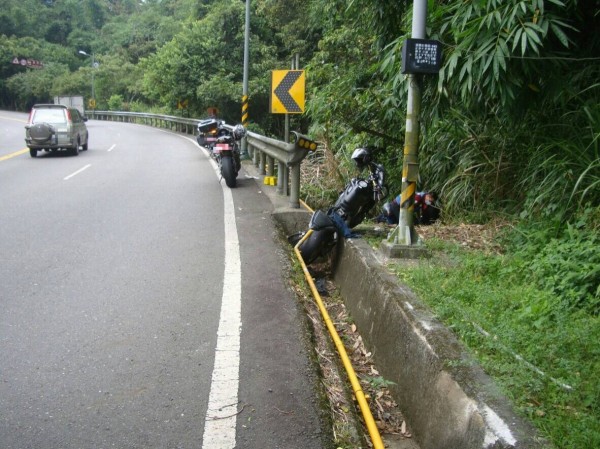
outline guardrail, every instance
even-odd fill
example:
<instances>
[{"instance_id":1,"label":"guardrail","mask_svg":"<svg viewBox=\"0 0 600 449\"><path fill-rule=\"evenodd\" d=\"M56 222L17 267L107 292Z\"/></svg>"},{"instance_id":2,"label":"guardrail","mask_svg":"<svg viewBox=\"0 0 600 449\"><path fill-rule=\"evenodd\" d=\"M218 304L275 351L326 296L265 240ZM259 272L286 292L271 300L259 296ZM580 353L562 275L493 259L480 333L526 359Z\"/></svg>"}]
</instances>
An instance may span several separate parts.
<instances>
[{"instance_id":1,"label":"guardrail","mask_svg":"<svg viewBox=\"0 0 600 449\"><path fill-rule=\"evenodd\" d=\"M116 111L86 111L86 116L93 119L142 124L188 134L194 134L199 120L195 119L180 117L147 113Z\"/></svg>"},{"instance_id":2,"label":"guardrail","mask_svg":"<svg viewBox=\"0 0 600 449\"><path fill-rule=\"evenodd\" d=\"M248 131L246 136L248 151L255 166L259 167L261 175L275 177L275 161L277 161L277 183L276 192L281 195L289 197L289 205L293 208L299 208L300 176L300 166L302 161L310 151L314 151L317 147L316 143L305 136L296 132L292 133L294 137L293 142L288 143ZM93 119L141 124L170 130L187 134L195 135L199 120L195 119L157 114L117 111L86 111L86 115ZM230 129L230 125L225 126Z\"/></svg>"}]
</instances>

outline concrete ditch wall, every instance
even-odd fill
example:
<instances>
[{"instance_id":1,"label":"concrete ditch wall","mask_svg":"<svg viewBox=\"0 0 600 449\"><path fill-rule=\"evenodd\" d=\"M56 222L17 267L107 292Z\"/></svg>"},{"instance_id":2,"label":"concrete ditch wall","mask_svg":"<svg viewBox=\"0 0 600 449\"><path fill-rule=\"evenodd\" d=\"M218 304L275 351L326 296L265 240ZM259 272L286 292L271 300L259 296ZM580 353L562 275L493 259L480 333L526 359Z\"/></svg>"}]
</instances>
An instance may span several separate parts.
<instances>
[{"instance_id":1,"label":"concrete ditch wall","mask_svg":"<svg viewBox=\"0 0 600 449\"><path fill-rule=\"evenodd\" d=\"M334 275L334 279L366 345L372 353L381 375L394 383L390 388L412 431L414 437L422 449L478 449L523 448L534 449L548 447L528 422L518 417L509 402L465 350L452 333L438 322L411 290L399 283L397 277L386 270L384 256L371 249L367 243L358 238L343 242ZM302 210L276 210L274 217L288 235L305 228L310 215Z\"/></svg>"}]
</instances>

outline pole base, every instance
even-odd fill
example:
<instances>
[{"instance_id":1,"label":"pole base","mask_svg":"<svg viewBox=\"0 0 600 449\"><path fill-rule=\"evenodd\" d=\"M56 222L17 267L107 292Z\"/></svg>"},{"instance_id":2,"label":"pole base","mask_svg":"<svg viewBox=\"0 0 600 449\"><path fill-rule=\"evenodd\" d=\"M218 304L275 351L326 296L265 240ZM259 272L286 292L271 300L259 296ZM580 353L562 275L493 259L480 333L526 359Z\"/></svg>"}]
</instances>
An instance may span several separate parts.
<instances>
[{"instance_id":1,"label":"pole base","mask_svg":"<svg viewBox=\"0 0 600 449\"><path fill-rule=\"evenodd\" d=\"M381 244L379 250L386 258L411 259L418 259L431 257L429 251L422 245L409 245L399 244L387 241L384 240Z\"/></svg>"}]
</instances>

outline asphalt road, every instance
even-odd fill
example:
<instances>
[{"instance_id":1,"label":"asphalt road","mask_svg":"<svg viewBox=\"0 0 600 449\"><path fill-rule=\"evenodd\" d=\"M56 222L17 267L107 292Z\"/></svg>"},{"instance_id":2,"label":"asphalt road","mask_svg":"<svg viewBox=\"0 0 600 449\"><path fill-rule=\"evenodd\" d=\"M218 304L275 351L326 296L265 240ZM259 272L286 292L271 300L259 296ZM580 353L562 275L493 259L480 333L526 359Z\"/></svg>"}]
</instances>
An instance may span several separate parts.
<instances>
[{"instance_id":1,"label":"asphalt road","mask_svg":"<svg viewBox=\"0 0 600 449\"><path fill-rule=\"evenodd\" d=\"M0 449L104 448L323 448L330 439L320 417L315 370L310 360L303 316L285 281L284 260L269 213L272 206L255 181L240 174L238 188L229 190L218 178L208 157L191 138L143 126L89 120L90 148L78 156L46 154L31 159L23 141L26 114L0 112Z\"/></svg>"}]
</instances>

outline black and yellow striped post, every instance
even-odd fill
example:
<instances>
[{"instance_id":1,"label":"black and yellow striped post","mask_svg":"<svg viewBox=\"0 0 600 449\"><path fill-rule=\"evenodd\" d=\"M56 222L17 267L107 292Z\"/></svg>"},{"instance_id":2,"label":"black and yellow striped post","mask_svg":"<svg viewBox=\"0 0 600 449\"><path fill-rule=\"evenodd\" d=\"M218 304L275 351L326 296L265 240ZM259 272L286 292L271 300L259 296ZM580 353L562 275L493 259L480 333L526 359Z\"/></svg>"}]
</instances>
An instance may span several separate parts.
<instances>
[{"instance_id":1,"label":"black and yellow striped post","mask_svg":"<svg viewBox=\"0 0 600 449\"><path fill-rule=\"evenodd\" d=\"M418 158L419 130L420 124L419 119L421 103L421 95L419 85L419 81L417 75L409 75L409 82L405 136L405 144L403 158L402 185L399 224L388 240L396 244L405 245L412 245L417 243L418 237L414 228L414 205L417 181L418 179Z\"/></svg>"},{"instance_id":2,"label":"black and yellow striped post","mask_svg":"<svg viewBox=\"0 0 600 449\"><path fill-rule=\"evenodd\" d=\"M246 128L248 123L249 114L248 111L249 103L248 99L248 95L243 95L242 100L242 122L241 120L242 125Z\"/></svg>"},{"instance_id":3,"label":"black and yellow striped post","mask_svg":"<svg viewBox=\"0 0 600 449\"><path fill-rule=\"evenodd\" d=\"M248 95L249 91L248 89L249 81L249 55L250 51L249 47L250 33L250 0L246 0L245 9L245 19L244 42L243 78L242 107L242 124L246 130L247 128L249 116L248 111L249 99ZM241 144L241 156L244 160L249 158L248 145L248 141L247 137L243 137Z\"/></svg>"},{"instance_id":4,"label":"black and yellow striped post","mask_svg":"<svg viewBox=\"0 0 600 449\"><path fill-rule=\"evenodd\" d=\"M405 228L400 230L402 237L400 243L409 245L415 243L416 239L416 235L414 229L414 209L416 189L416 185L418 177L418 168L417 147L408 143L404 147L404 156L402 182L401 200L400 205L400 224Z\"/></svg>"},{"instance_id":5,"label":"black and yellow striped post","mask_svg":"<svg viewBox=\"0 0 600 449\"><path fill-rule=\"evenodd\" d=\"M248 125L249 117L249 97L245 92L242 97L242 116L241 123L246 130ZM247 138L245 136L241 142L241 155L244 160L249 158Z\"/></svg>"}]
</instances>

